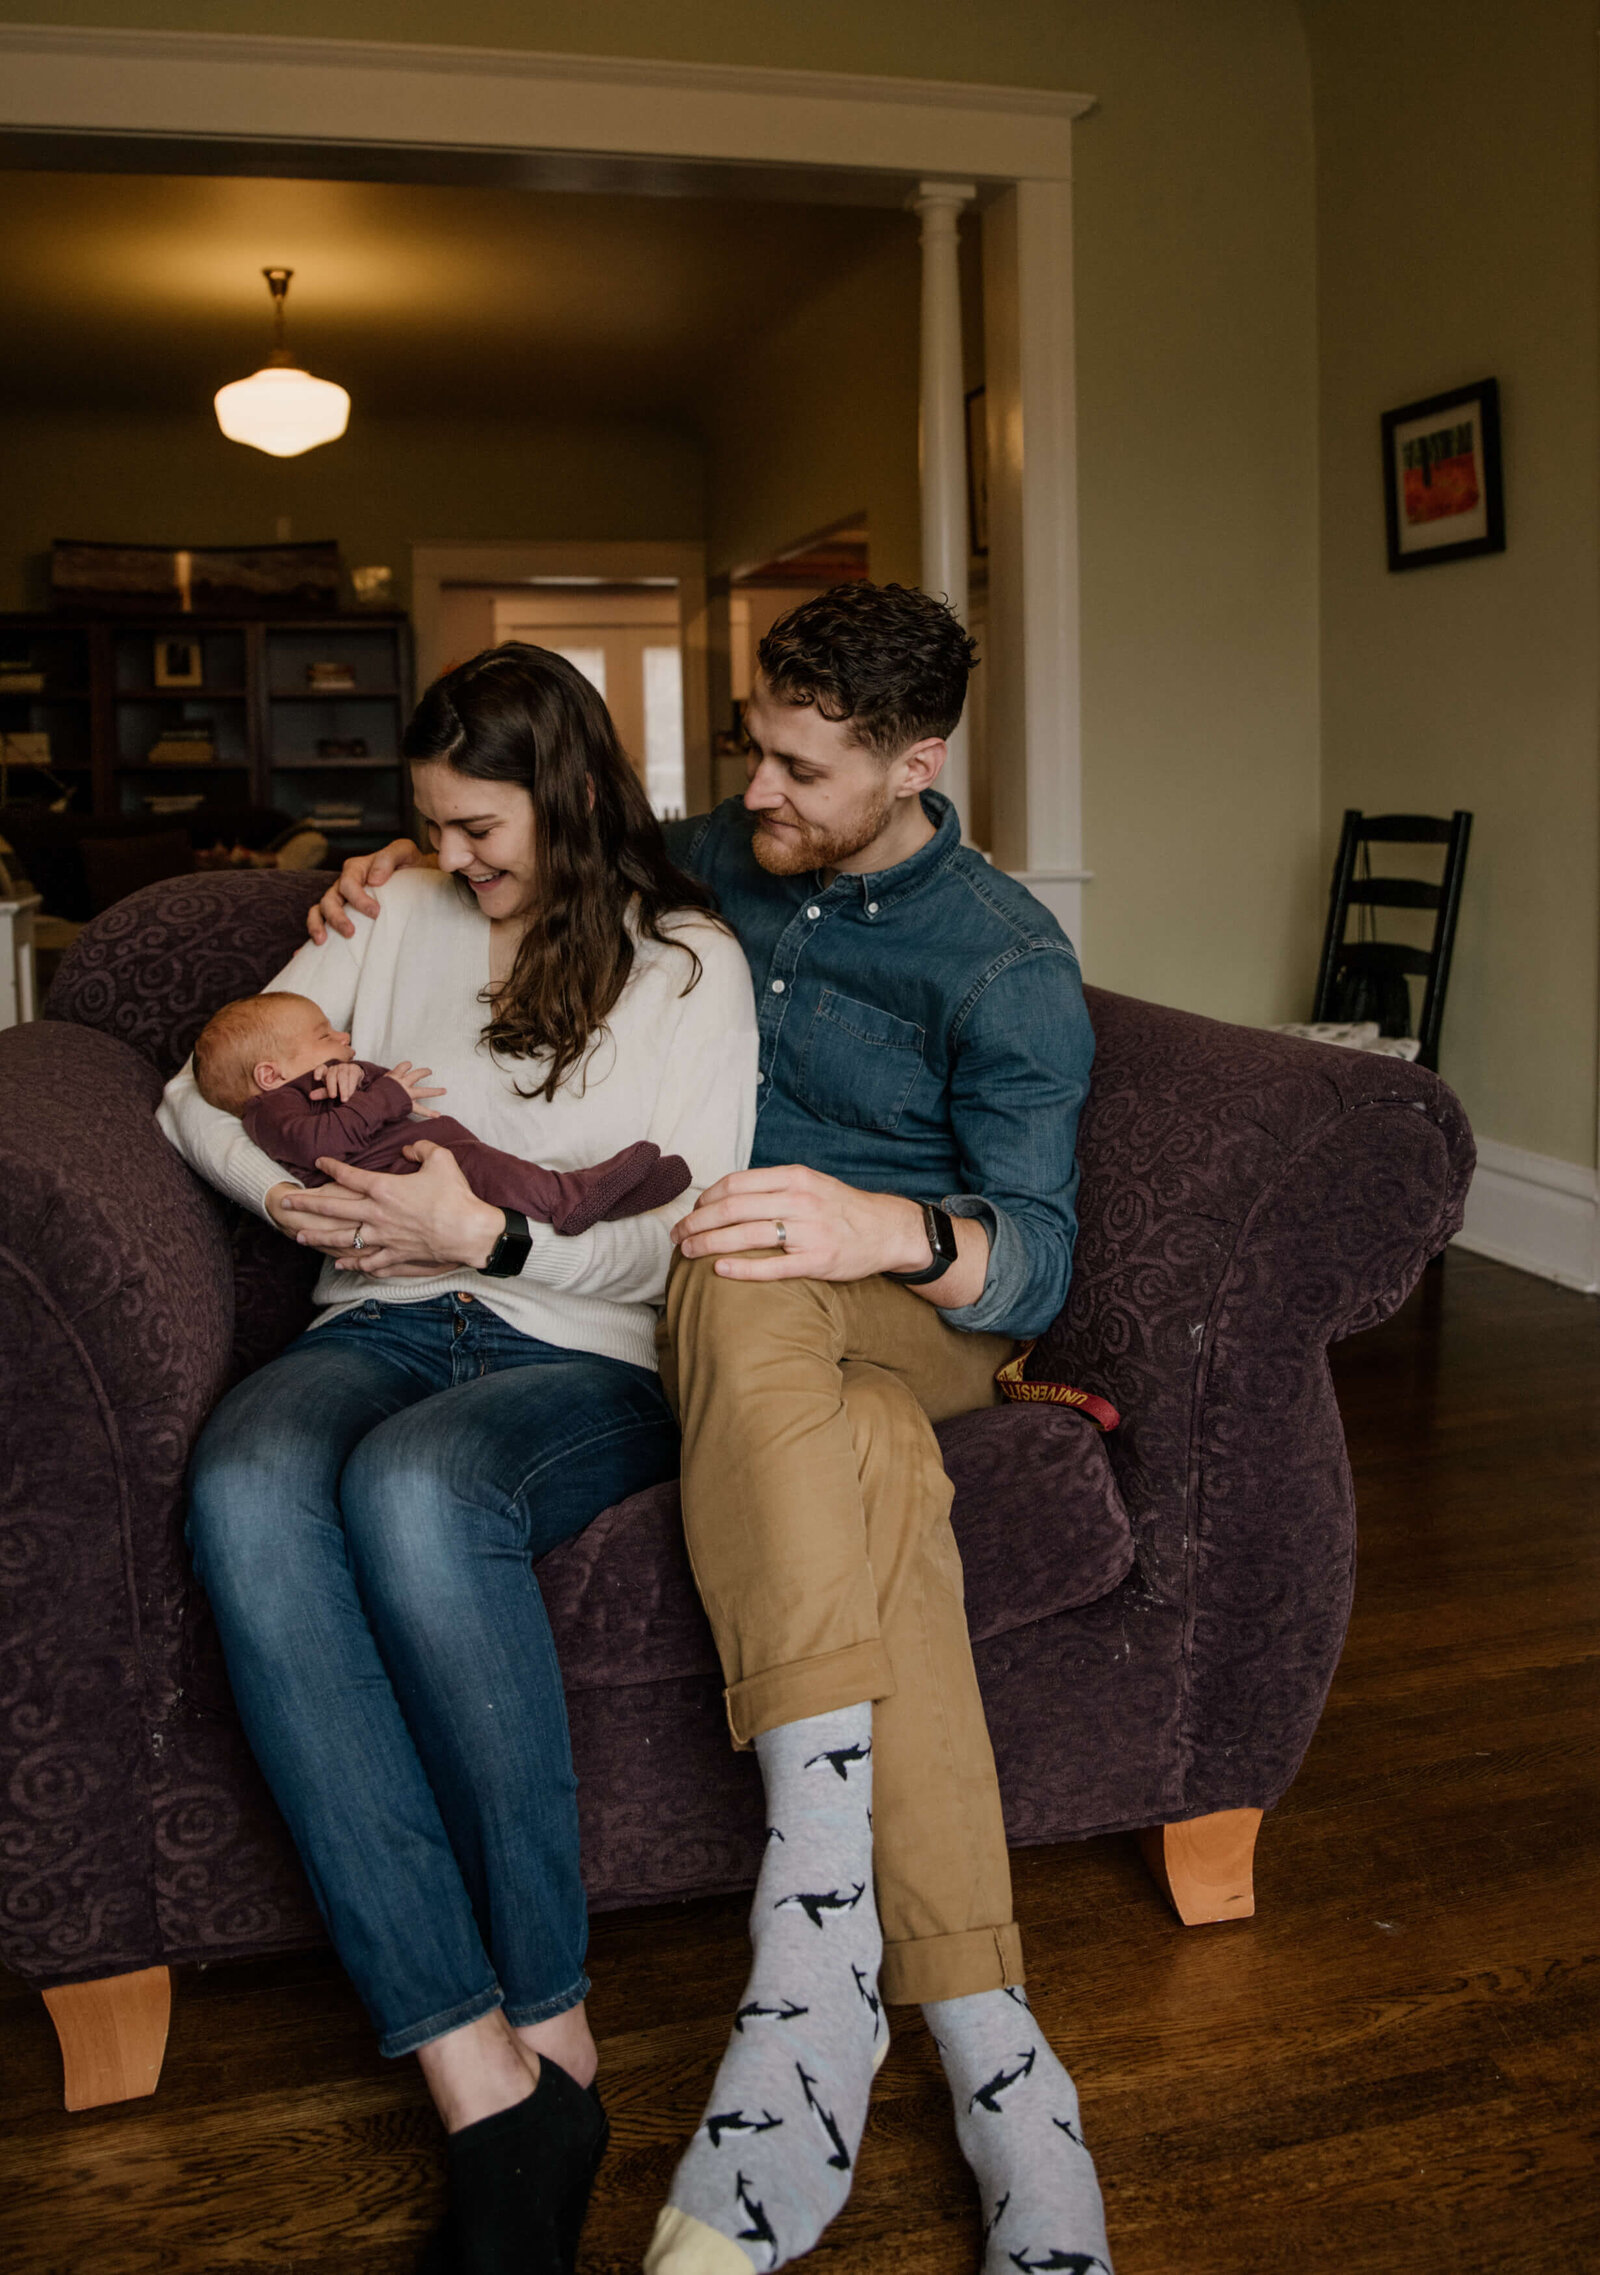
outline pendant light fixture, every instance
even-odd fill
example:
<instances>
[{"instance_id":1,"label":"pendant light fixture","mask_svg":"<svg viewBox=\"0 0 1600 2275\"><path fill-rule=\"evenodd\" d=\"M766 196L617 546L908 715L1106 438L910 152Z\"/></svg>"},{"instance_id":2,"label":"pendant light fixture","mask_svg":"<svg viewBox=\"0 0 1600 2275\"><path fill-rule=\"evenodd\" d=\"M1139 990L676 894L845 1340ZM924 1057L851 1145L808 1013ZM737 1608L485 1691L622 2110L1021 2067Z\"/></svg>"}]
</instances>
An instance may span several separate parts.
<instances>
[{"instance_id":1,"label":"pendant light fixture","mask_svg":"<svg viewBox=\"0 0 1600 2275\"><path fill-rule=\"evenodd\" d=\"M279 457L293 456L338 438L346 431L351 399L344 388L312 376L292 363L285 332L285 302L292 269L271 266L263 270L272 297L276 342L267 366L218 390L213 401L219 426L225 437Z\"/></svg>"}]
</instances>

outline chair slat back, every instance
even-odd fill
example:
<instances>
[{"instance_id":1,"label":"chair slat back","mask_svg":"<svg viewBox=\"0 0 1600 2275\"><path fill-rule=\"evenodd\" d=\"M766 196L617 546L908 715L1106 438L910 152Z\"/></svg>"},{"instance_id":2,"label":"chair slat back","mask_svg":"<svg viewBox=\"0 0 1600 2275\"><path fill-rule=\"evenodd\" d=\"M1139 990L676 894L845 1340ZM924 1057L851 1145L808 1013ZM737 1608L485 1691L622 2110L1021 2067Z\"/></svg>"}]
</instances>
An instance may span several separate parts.
<instances>
[{"instance_id":1,"label":"chair slat back","mask_svg":"<svg viewBox=\"0 0 1600 2275\"><path fill-rule=\"evenodd\" d=\"M1341 974L1351 971L1388 971L1423 977L1425 984L1418 1027L1419 1063L1437 1072L1439 1042L1472 820L1471 811L1457 809L1450 818L1402 814L1370 816L1352 808L1345 813L1330 892L1329 911L1312 1017L1319 1022L1336 1017L1335 993ZM1431 945L1425 950L1396 943L1345 939L1348 914L1352 906L1434 910L1435 920ZM1356 866L1362 849L1373 844L1442 844L1446 849L1442 882L1390 877L1356 877Z\"/></svg>"}]
</instances>

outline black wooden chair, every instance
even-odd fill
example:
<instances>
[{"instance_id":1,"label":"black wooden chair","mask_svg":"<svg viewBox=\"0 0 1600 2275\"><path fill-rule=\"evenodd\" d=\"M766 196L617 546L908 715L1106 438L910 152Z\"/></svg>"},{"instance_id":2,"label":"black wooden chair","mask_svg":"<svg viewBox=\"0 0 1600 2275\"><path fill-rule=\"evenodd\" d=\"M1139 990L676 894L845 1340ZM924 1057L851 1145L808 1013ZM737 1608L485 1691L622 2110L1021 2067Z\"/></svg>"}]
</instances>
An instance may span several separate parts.
<instances>
[{"instance_id":1,"label":"black wooden chair","mask_svg":"<svg viewBox=\"0 0 1600 2275\"><path fill-rule=\"evenodd\" d=\"M1364 816L1359 810L1346 810L1333 877L1328 918L1312 1018L1319 1022L1373 1017L1385 991L1407 990L1412 975L1425 981L1418 1028L1418 1063L1437 1072L1440 1034L1473 814L1457 809L1449 820L1419 815ZM1347 941L1345 934L1351 906L1366 910L1381 907L1435 911L1432 944L1426 949L1367 936ZM1442 879L1437 885L1407 878L1371 875L1369 847L1374 843L1441 844L1446 848ZM1380 1016L1382 1033L1409 1033L1409 1016L1404 1027Z\"/></svg>"}]
</instances>

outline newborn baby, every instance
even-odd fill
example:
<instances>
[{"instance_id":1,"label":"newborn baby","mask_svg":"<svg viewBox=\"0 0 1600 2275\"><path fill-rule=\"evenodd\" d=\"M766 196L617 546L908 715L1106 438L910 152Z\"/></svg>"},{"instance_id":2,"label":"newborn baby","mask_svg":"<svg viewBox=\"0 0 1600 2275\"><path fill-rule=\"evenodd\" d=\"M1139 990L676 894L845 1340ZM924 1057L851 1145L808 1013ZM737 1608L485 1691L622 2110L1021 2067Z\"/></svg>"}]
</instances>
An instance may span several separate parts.
<instances>
[{"instance_id":1,"label":"newborn baby","mask_svg":"<svg viewBox=\"0 0 1600 2275\"><path fill-rule=\"evenodd\" d=\"M483 1143L457 1121L428 1111L425 1122L411 1120L419 1098L444 1094L422 1088L430 1071L403 1061L391 1069L353 1060L350 1035L335 1029L315 1002L292 993L268 993L231 1002L214 1016L197 1039L193 1053L196 1085L209 1104L239 1116L251 1141L310 1187L330 1181L315 1165L320 1156L370 1170L403 1175L421 1167L404 1149L423 1138L454 1154L477 1198L551 1224L557 1232L574 1236L601 1220L646 1213L679 1196L692 1181L684 1160L642 1140L591 1169L553 1172Z\"/></svg>"}]
</instances>

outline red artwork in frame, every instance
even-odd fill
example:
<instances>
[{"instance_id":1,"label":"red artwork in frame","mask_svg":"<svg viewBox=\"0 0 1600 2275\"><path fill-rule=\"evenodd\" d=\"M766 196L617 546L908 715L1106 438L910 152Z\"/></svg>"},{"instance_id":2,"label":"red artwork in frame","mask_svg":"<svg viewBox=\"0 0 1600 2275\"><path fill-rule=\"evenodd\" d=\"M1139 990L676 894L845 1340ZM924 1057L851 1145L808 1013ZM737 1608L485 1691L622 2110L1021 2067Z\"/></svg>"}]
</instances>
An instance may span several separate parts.
<instances>
[{"instance_id":1,"label":"red artwork in frame","mask_svg":"<svg viewBox=\"0 0 1600 2275\"><path fill-rule=\"evenodd\" d=\"M1386 412L1381 420L1389 568L1392 572L1506 549L1497 381L1489 379Z\"/></svg>"}]
</instances>

